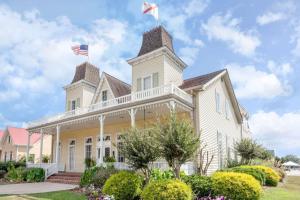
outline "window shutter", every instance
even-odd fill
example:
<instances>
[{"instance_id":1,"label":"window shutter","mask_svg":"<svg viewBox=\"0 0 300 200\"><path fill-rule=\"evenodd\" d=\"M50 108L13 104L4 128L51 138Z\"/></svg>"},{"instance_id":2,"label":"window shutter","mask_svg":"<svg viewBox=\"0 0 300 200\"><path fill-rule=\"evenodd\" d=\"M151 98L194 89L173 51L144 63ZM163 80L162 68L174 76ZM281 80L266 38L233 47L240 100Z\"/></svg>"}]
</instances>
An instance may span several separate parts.
<instances>
[{"instance_id":1,"label":"window shutter","mask_svg":"<svg viewBox=\"0 0 300 200\"><path fill-rule=\"evenodd\" d=\"M67 104L67 111L70 111L71 109L71 101L68 101Z\"/></svg>"},{"instance_id":2,"label":"window shutter","mask_svg":"<svg viewBox=\"0 0 300 200\"><path fill-rule=\"evenodd\" d=\"M80 108L80 98L77 98L76 101L76 108Z\"/></svg>"},{"instance_id":3,"label":"window shutter","mask_svg":"<svg viewBox=\"0 0 300 200\"><path fill-rule=\"evenodd\" d=\"M152 77L153 81L152 79L153 85L153 87L158 87L159 85L159 76L158 75L160 74L156 73L153 73Z\"/></svg>"},{"instance_id":4,"label":"window shutter","mask_svg":"<svg viewBox=\"0 0 300 200\"><path fill-rule=\"evenodd\" d=\"M142 85L141 78L138 78L137 81L137 91L141 91L142 87Z\"/></svg>"}]
</instances>

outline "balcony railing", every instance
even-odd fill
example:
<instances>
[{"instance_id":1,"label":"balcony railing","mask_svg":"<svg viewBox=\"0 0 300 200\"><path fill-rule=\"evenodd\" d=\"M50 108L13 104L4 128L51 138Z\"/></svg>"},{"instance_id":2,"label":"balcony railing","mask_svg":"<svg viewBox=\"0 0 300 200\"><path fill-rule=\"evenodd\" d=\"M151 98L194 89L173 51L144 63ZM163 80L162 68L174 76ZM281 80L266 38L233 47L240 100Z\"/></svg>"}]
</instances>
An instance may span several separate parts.
<instances>
[{"instance_id":1,"label":"balcony railing","mask_svg":"<svg viewBox=\"0 0 300 200\"><path fill-rule=\"evenodd\" d=\"M173 94L191 104L192 104L192 96L188 94L184 91L172 84L168 84L170 85L165 85L158 87L133 93L123 96L109 100L90 105L90 106L77 109L59 114L50 117L46 117L40 120L34 121L29 123L29 128L61 120L76 116L82 115L91 112L98 111L116 106L122 105L126 104L145 100L166 95Z\"/></svg>"}]
</instances>

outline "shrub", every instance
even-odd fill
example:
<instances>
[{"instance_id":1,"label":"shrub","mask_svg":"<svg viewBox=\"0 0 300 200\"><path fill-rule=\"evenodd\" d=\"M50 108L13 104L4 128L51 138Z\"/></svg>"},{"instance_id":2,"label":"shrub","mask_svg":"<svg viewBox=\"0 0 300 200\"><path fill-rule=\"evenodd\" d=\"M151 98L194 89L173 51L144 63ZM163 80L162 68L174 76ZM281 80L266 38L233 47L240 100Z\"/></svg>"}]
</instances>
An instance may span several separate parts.
<instances>
[{"instance_id":1,"label":"shrub","mask_svg":"<svg viewBox=\"0 0 300 200\"><path fill-rule=\"evenodd\" d=\"M105 167L101 166L102 167L92 167L85 170L81 177L80 182L80 186L82 187L87 186L91 184L95 185L95 187L97 187L102 188L106 180L113 174L114 174L118 172L113 166L109 166Z\"/></svg>"},{"instance_id":2,"label":"shrub","mask_svg":"<svg viewBox=\"0 0 300 200\"><path fill-rule=\"evenodd\" d=\"M90 158L85 158L84 162L86 167L86 168L90 168L96 166L96 161L94 159Z\"/></svg>"},{"instance_id":3,"label":"shrub","mask_svg":"<svg viewBox=\"0 0 300 200\"><path fill-rule=\"evenodd\" d=\"M222 195L226 197L227 199L240 200L258 200L260 197L262 193L262 189L258 181L250 175L241 173L231 172L216 172L212 177L212 189L214 194L217 195Z\"/></svg>"},{"instance_id":4,"label":"shrub","mask_svg":"<svg viewBox=\"0 0 300 200\"><path fill-rule=\"evenodd\" d=\"M105 156L104 158L104 162L112 163L117 161L116 160L115 157L111 156Z\"/></svg>"},{"instance_id":5,"label":"shrub","mask_svg":"<svg viewBox=\"0 0 300 200\"><path fill-rule=\"evenodd\" d=\"M117 173L118 171L118 170L112 167L106 167L108 168L101 167L97 169L92 177L91 184L92 184L97 188L102 188L104 185L107 179L109 179L110 176Z\"/></svg>"},{"instance_id":6,"label":"shrub","mask_svg":"<svg viewBox=\"0 0 300 200\"><path fill-rule=\"evenodd\" d=\"M5 170L0 170L0 179L3 178L5 177L3 176L7 173L6 172Z\"/></svg>"},{"instance_id":7,"label":"shrub","mask_svg":"<svg viewBox=\"0 0 300 200\"><path fill-rule=\"evenodd\" d=\"M211 188L212 184L211 177L206 176L192 175L190 176L185 176L182 178L184 182L191 186L193 193L198 197L202 197L209 196L211 193Z\"/></svg>"},{"instance_id":8,"label":"shrub","mask_svg":"<svg viewBox=\"0 0 300 200\"><path fill-rule=\"evenodd\" d=\"M122 171L118 173L111 176L105 183L103 189L103 193L105 194L114 196L115 200L132 200L136 198L140 195L141 191L142 183L143 181L141 177L131 172L126 171Z\"/></svg>"},{"instance_id":9,"label":"shrub","mask_svg":"<svg viewBox=\"0 0 300 200\"><path fill-rule=\"evenodd\" d=\"M155 180L161 180L174 179L175 177L173 171L171 170L162 171L158 169L154 169L152 171L151 170L150 181Z\"/></svg>"},{"instance_id":10,"label":"shrub","mask_svg":"<svg viewBox=\"0 0 300 200\"><path fill-rule=\"evenodd\" d=\"M4 170L4 171L8 172L10 166L11 168L12 166L16 168L21 167L26 167L26 163L24 162L17 162L13 161L9 161L7 162L0 162L0 170Z\"/></svg>"},{"instance_id":11,"label":"shrub","mask_svg":"<svg viewBox=\"0 0 300 200\"><path fill-rule=\"evenodd\" d=\"M262 170L265 173L266 177L266 185L269 186L277 186L278 182L279 182L280 178L276 171L275 172L272 168L264 166L255 165L253 166L240 166L243 168L247 168L258 169Z\"/></svg>"},{"instance_id":12,"label":"shrub","mask_svg":"<svg viewBox=\"0 0 300 200\"><path fill-rule=\"evenodd\" d=\"M48 155L43 155L42 158L42 162L45 163L49 163L50 160L50 156Z\"/></svg>"},{"instance_id":13,"label":"shrub","mask_svg":"<svg viewBox=\"0 0 300 200\"><path fill-rule=\"evenodd\" d=\"M185 183L178 180L160 180L156 181L151 181L144 189L141 196L143 200L152 200L156 199L163 200L192 200L193 197L191 188L186 184Z\"/></svg>"},{"instance_id":14,"label":"shrub","mask_svg":"<svg viewBox=\"0 0 300 200\"><path fill-rule=\"evenodd\" d=\"M5 177L9 180L15 182L21 182L26 180L27 172L24 167L20 167L16 168L13 166L11 166L8 170L8 172Z\"/></svg>"},{"instance_id":15,"label":"shrub","mask_svg":"<svg viewBox=\"0 0 300 200\"><path fill-rule=\"evenodd\" d=\"M227 168L230 168L237 167L242 165L242 163L236 160L230 159L228 160L227 161Z\"/></svg>"},{"instance_id":16,"label":"shrub","mask_svg":"<svg viewBox=\"0 0 300 200\"><path fill-rule=\"evenodd\" d=\"M41 182L45 180L45 173L44 169L40 168L31 168L27 170L26 177L26 181L29 182Z\"/></svg>"},{"instance_id":17,"label":"shrub","mask_svg":"<svg viewBox=\"0 0 300 200\"><path fill-rule=\"evenodd\" d=\"M232 168L221 170L223 171L232 172L236 172L243 173L253 176L256 180L260 182L261 185L265 185L266 179L266 175L263 171L259 169L246 168L238 167L234 167L236 168Z\"/></svg>"}]
</instances>

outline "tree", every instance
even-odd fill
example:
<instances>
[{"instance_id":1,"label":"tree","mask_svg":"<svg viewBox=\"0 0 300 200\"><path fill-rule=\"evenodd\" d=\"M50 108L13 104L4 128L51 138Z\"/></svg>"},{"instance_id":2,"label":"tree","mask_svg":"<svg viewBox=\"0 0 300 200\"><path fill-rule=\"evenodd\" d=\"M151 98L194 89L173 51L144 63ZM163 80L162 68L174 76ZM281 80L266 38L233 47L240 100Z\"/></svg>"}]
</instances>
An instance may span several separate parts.
<instances>
[{"instance_id":1,"label":"tree","mask_svg":"<svg viewBox=\"0 0 300 200\"><path fill-rule=\"evenodd\" d=\"M281 158L281 159L283 163L286 162L290 161L300 164L300 158L295 155L290 154L288 155L287 155Z\"/></svg>"},{"instance_id":2,"label":"tree","mask_svg":"<svg viewBox=\"0 0 300 200\"><path fill-rule=\"evenodd\" d=\"M261 147L262 146L258 144L253 140L248 138L244 138L239 142L236 143L234 149L235 147L235 149L241 157L241 163L246 164L251 164L251 161L255 158L257 158L260 152Z\"/></svg>"},{"instance_id":3,"label":"tree","mask_svg":"<svg viewBox=\"0 0 300 200\"><path fill-rule=\"evenodd\" d=\"M206 177L208 168L213 160L214 156L214 154L212 154L210 155L209 151L205 148L207 148L207 144L203 144L202 140L201 139L201 130L200 135L200 143L198 153L198 167L197 165L198 172L201 176L204 175L205 175Z\"/></svg>"},{"instance_id":4,"label":"tree","mask_svg":"<svg viewBox=\"0 0 300 200\"><path fill-rule=\"evenodd\" d=\"M172 112L170 118L164 123L158 122L156 127L157 132L156 136L161 152L162 157L167 161L169 166L173 169L173 172L176 178L180 178L180 170L181 166L195 156L195 154L199 146L200 141L198 137L197 138L194 132L194 129L190 122L182 119L177 119L176 114Z\"/></svg>"},{"instance_id":5,"label":"tree","mask_svg":"<svg viewBox=\"0 0 300 200\"><path fill-rule=\"evenodd\" d=\"M267 161L272 159L273 157L272 153L268 150L263 147L262 147L257 150L258 154L258 156L257 154L258 158L263 159L261 160L265 160Z\"/></svg>"},{"instance_id":6,"label":"tree","mask_svg":"<svg viewBox=\"0 0 300 200\"><path fill-rule=\"evenodd\" d=\"M122 145L118 146L118 151L123 154L127 161L130 166L137 170L141 170L144 174L146 178L146 181L148 181L150 176L150 171L151 173L149 166L150 163L155 161L156 160L160 157L160 151L153 135L153 131L149 130L141 130L136 128L132 128L124 134L122 135L121 139Z\"/></svg>"}]
</instances>

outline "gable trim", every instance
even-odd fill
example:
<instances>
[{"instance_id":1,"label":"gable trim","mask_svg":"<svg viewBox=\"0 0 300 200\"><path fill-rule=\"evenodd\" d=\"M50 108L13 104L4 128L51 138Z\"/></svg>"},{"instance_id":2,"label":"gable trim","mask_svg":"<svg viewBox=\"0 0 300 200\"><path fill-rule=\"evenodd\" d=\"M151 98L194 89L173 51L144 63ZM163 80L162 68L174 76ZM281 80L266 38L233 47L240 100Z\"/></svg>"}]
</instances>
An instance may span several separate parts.
<instances>
[{"instance_id":1,"label":"gable trim","mask_svg":"<svg viewBox=\"0 0 300 200\"><path fill-rule=\"evenodd\" d=\"M104 83L104 80L106 80L106 82L109 88L110 93L112 94L114 98L116 98L114 93L112 91L110 84L107 79L106 76L106 75L103 71L102 73L98 87L94 96L92 100L92 104L95 104L97 100L97 99L100 95L102 90L101 90Z\"/></svg>"}]
</instances>

